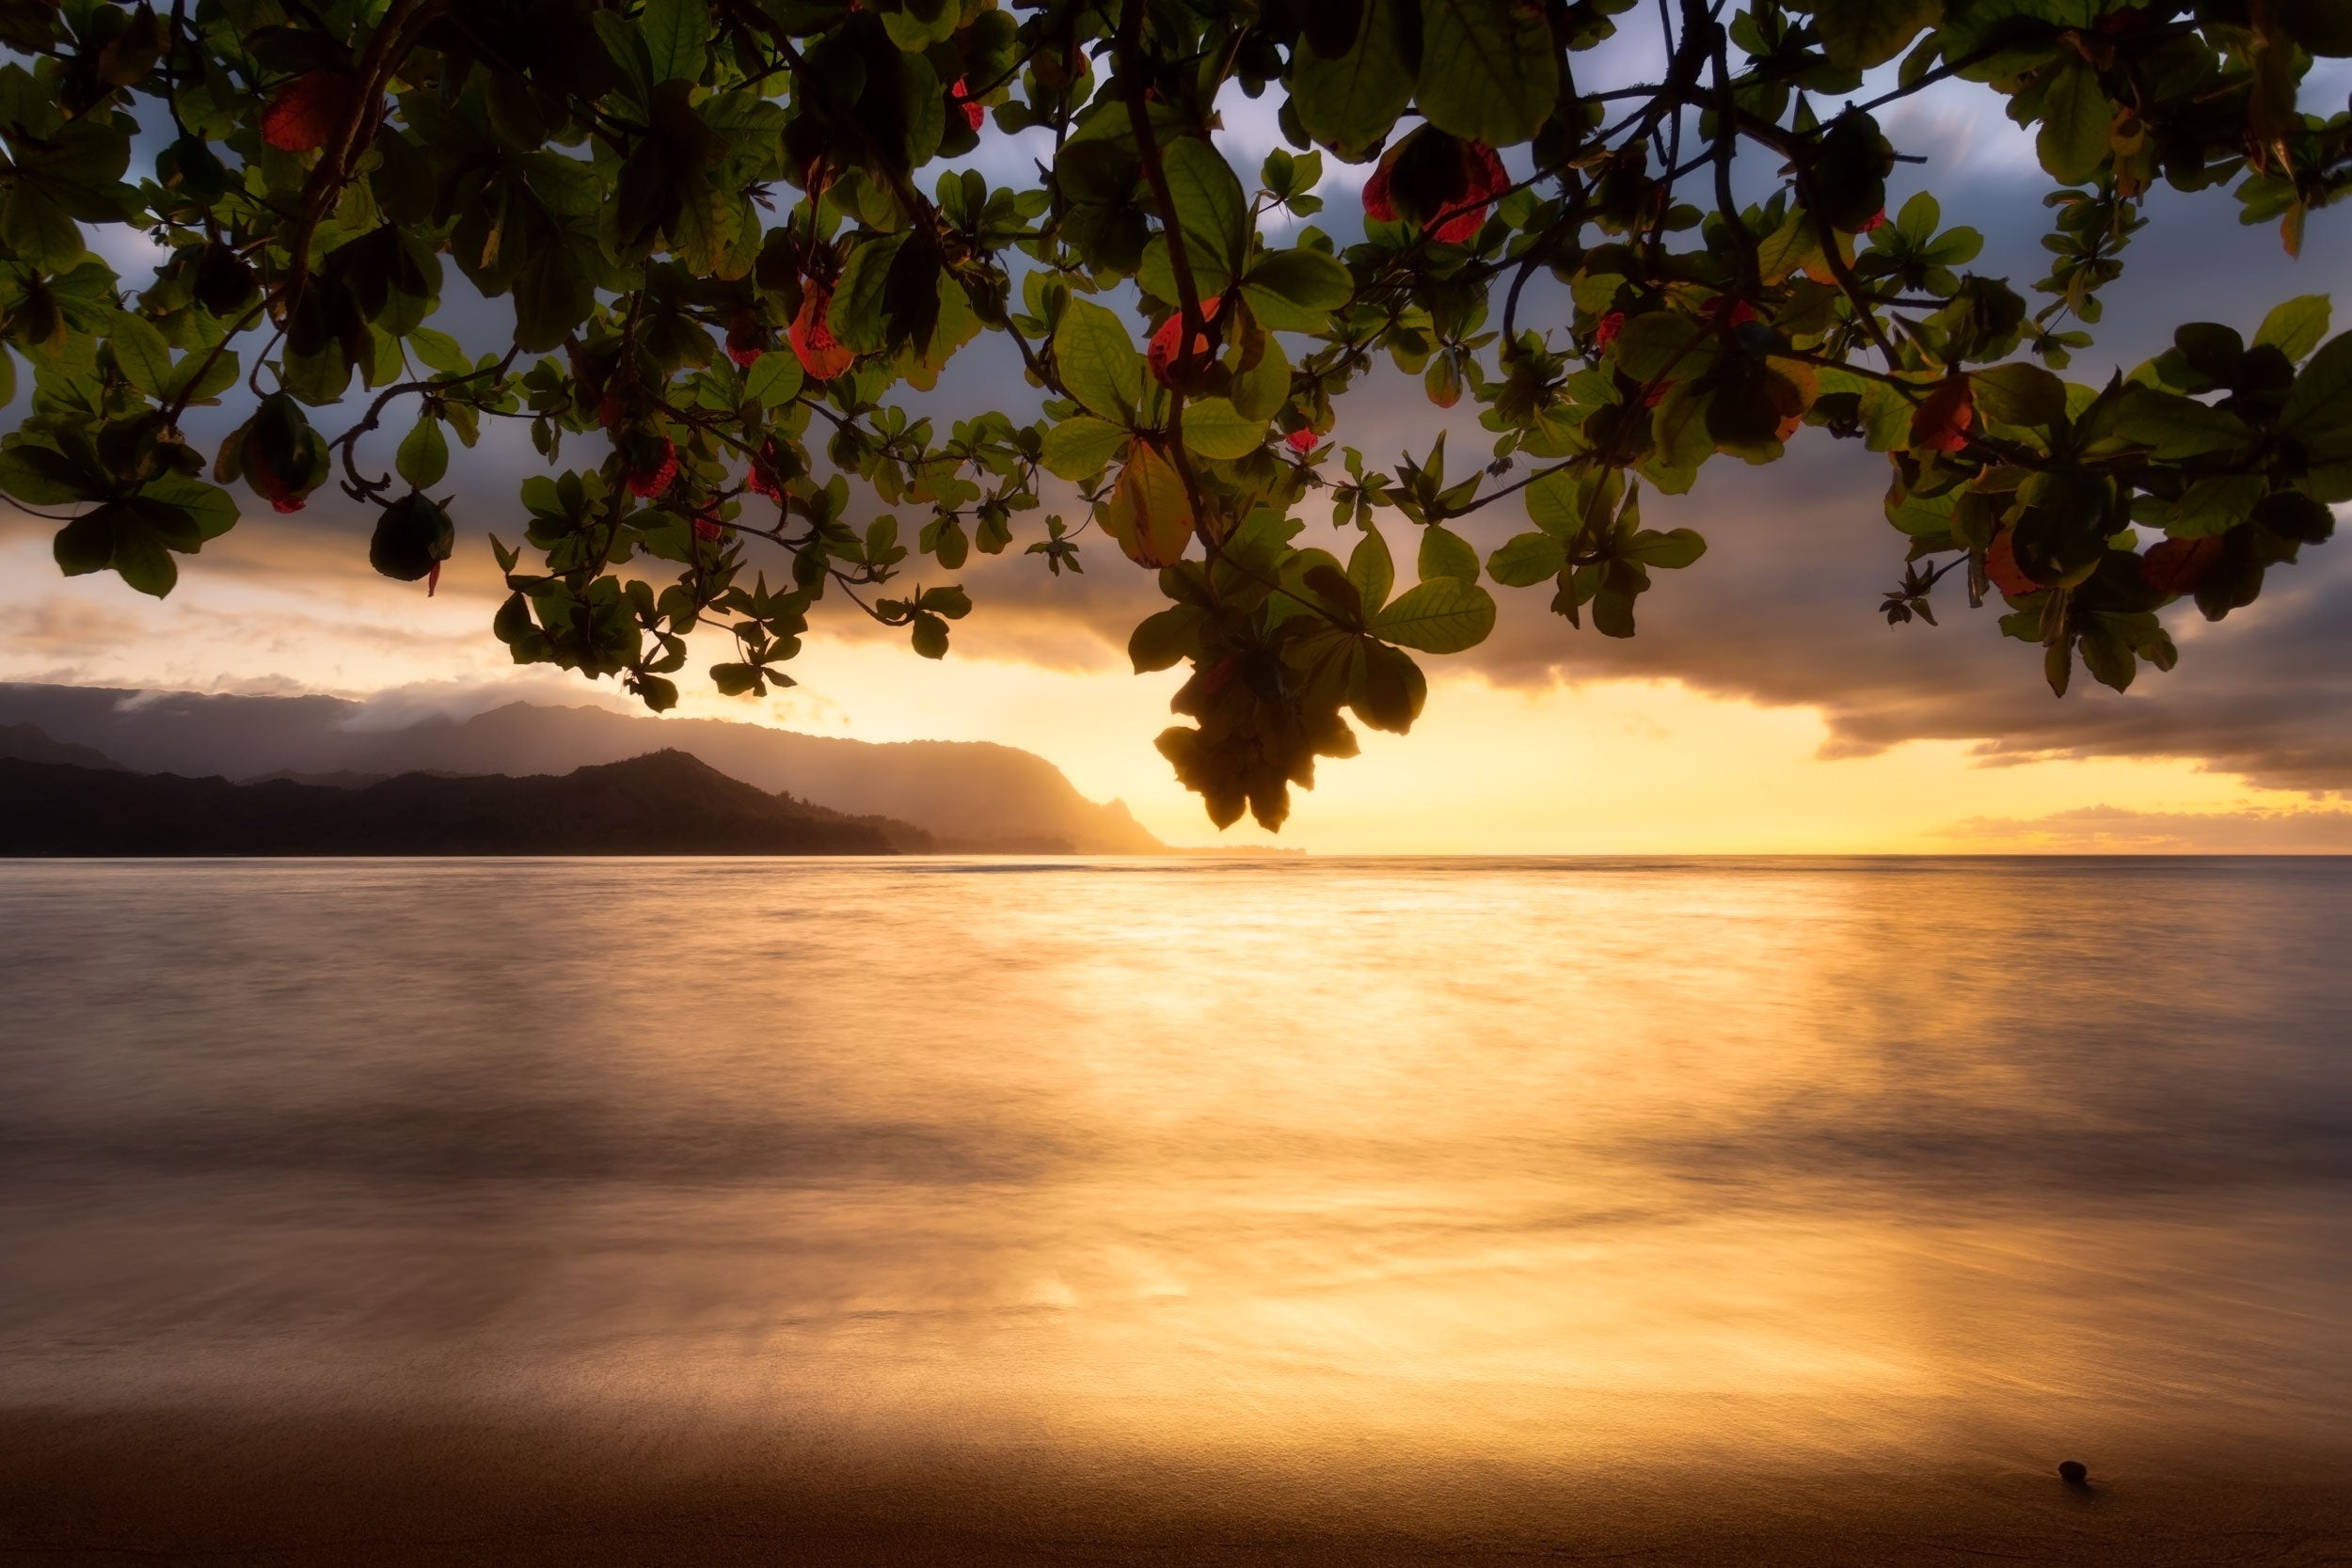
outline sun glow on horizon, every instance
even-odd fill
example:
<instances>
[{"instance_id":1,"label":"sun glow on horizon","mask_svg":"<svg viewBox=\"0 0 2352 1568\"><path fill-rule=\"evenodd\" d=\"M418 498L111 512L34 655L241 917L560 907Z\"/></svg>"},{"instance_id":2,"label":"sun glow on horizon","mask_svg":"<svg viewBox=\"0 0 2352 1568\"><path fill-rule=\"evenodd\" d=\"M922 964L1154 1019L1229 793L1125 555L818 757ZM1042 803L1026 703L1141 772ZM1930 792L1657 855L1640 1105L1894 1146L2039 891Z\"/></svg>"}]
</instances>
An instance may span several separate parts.
<instances>
[{"instance_id":1,"label":"sun glow on horizon","mask_svg":"<svg viewBox=\"0 0 2352 1568\"><path fill-rule=\"evenodd\" d=\"M2032 760L1988 767L1966 741L1912 741L1873 755L1824 758L1829 730L1819 710L1708 694L1674 681L1618 679L1511 687L1438 667L1425 714L1407 737L1359 730L1361 756L1320 761L1314 789L1294 791L1292 820L1278 837L1246 820L1219 834L1153 748L1182 673L1132 675L1120 652L1073 631L1052 641L1062 662L977 618L946 661L919 660L895 640L814 631L793 672L803 684L763 704L737 702L687 683L680 712L877 741L924 738L996 741L1043 754L1092 800L1120 799L1146 827L1172 846L1254 845L1331 853L1952 853L1989 848L2133 847L2137 841L2038 835L2031 824L2068 814L2198 819L2215 814L2300 812L2352 848L2352 816L2178 760ZM440 691L579 705L625 702L612 686L513 668L484 626L495 593L484 561L451 575L437 599L352 568L338 536L262 527L229 536L163 603L136 596L110 578L56 578L43 529L0 532L0 567L31 590L29 609L0 634L0 678L193 689L320 690L358 696L416 687L426 705Z\"/></svg>"}]
</instances>

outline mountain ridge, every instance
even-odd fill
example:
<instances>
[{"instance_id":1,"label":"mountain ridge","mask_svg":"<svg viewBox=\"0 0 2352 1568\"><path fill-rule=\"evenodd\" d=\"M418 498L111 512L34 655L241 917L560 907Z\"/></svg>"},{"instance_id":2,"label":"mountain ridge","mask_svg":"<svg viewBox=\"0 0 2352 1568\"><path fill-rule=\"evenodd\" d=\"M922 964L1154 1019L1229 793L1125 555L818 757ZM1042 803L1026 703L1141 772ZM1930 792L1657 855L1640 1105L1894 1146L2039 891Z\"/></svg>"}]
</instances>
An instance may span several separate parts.
<instances>
[{"instance_id":1,"label":"mountain ridge","mask_svg":"<svg viewBox=\"0 0 2352 1568\"><path fill-rule=\"evenodd\" d=\"M0 723L0 759L63 765L101 770L125 770L122 764L92 748L56 740L37 725L29 723Z\"/></svg>"},{"instance_id":2,"label":"mountain ridge","mask_svg":"<svg viewBox=\"0 0 2352 1568\"><path fill-rule=\"evenodd\" d=\"M1015 748L977 741L866 742L722 720L638 718L594 707L511 703L461 718L433 715L403 724L385 723L381 710L355 700L317 695L271 698L0 682L0 724L34 724L61 744L88 748L134 770L198 777L392 775L416 772L530 776L619 761L663 749L688 752L720 772L771 794L784 792L839 813L893 817L921 828L945 850L1158 855L1170 852L1118 802L1097 803L1081 795L1050 761Z\"/></svg>"},{"instance_id":3,"label":"mountain ridge","mask_svg":"<svg viewBox=\"0 0 2352 1568\"><path fill-rule=\"evenodd\" d=\"M0 855L33 857L697 855L886 855L932 847L918 828L882 818L853 817L763 792L682 752L671 750L552 775L445 777L413 772L358 788L276 781L240 784L217 776L199 778L0 758Z\"/></svg>"}]
</instances>

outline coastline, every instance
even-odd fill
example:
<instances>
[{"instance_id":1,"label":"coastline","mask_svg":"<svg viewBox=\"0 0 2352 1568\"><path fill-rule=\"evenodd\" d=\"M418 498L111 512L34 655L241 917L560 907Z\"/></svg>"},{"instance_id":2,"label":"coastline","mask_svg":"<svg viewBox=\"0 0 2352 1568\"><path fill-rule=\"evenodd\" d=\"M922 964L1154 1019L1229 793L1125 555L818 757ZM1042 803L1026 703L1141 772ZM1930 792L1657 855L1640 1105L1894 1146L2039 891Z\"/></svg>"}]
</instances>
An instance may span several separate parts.
<instances>
[{"instance_id":1,"label":"coastline","mask_svg":"<svg viewBox=\"0 0 2352 1568\"><path fill-rule=\"evenodd\" d=\"M1016 1448L906 1447L762 1428L711 1429L617 1411L529 1423L446 1415L261 1414L183 1409L0 1412L0 1564L100 1564L132 1560L385 1568L397 1564L1229 1564L1240 1568L1629 1561L1667 1568L1868 1568L1872 1565L2005 1560L2141 1568L2341 1562L2352 1545L2352 1452L2185 1443L2176 1455L2129 1455L2077 1490L2014 1456L1960 1446L1936 1456L1856 1455L1851 1471L1620 1461L1605 1468L1546 1472L1389 1452L1300 1465L1277 1455L1204 1460Z\"/></svg>"}]
</instances>

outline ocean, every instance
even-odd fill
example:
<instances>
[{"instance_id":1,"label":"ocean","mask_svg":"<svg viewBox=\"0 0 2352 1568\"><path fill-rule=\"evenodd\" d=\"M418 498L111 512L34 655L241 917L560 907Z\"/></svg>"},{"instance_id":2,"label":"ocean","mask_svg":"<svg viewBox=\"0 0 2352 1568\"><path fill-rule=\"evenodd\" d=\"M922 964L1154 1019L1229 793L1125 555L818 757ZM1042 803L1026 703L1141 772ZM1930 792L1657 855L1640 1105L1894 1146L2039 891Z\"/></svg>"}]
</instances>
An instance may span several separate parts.
<instances>
[{"instance_id":1,"label":"ocean","mask_svg":"<svg viewBox=\"0 0 2352 1568\"><path fill-rule=\"evenodd\" d=\"M1929 1477L1967 1496L2057 1489L2055 1464L2080 1457L2113 1497L2217 1474L2328 1474L2352 1425L2352 862L2280 860L1123 860L0 863L0 1412L28 1469L0 1467L0 1548L178 1540L93 1481L77 1513L18 1527L111 1432L176 1432L183 1466L302 1421L620 1435L617 1465L660 1468L698 1442L807 1477L993 1476L1066 1497L1090 1489L1295 1522L1316 1513L1455 1540L1555 1528L1512 1499L1667 1498L1714 1477L1783 1478L1782 1497Z\"/></svg>"}]
</instances>

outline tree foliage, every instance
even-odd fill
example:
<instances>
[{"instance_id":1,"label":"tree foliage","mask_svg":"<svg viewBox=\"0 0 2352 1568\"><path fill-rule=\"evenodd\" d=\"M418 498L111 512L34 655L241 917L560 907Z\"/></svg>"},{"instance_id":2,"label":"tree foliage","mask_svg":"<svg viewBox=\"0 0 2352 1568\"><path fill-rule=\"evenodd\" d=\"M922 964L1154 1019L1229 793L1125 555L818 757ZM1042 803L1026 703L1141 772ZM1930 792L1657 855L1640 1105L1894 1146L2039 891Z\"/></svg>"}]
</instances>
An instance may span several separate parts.
<instances>
[{"instance_id":1,"label":"tree foliage","mask_svg":"<svg viewBox=\"0 0 2352 1568\"><path fill-rule=\"evenodd\" d=\"M820 600L843 598L939 657L971 602L946 577L1021 543L1054 575L1095 562L1092 533L1156 578L1168 605L1134 630L1136 668L1191 667L1160 747L1217 821L1279 822L1318 758L1352 754L1355 722L1403 732L1423 707L1422 656L1470 649L1495 623L1490 585L1543 589L1569 625L1623 638L1654 578L1700 558L1698 534L1643 526L1640 491L1686 492L1710 458L1769 463L1807 425L1883 451L1908 564L1883 612L1932 621L1931 590L1956 573L1972 605L1996 592L2061 694L2076 664L2115 689L2176 656L2156 611L2184 595L2218 620L2333 526L2328 504L2352 499L2352 334L2329 339L2324 298L2281 304L2254 335L2192 323L2158 358L2100 386L2064 381L2155 185L2223 191L2296 250L2307 214L2352 184L2352 116L2302 113L2296 90L2314 56L2352 52L2352 8L2328 0L1 0L0 391L30 367L30 406L0 447L0 490L58 520L56 562L157 594L239 515L231 483L286 512L330 481L379 512L369 558L391 578L433 578L462 524L488 531L510 590L493 628L516 658L617 678L655 709L670 706L695 627L732 639L707 678L730 694L779 686ZM2050 275L2026 288L1968 271L1981 242L1923 193L1888 213L1887 105L1951 77L1998 95L2050 174ZM1445 408L1470 398L1492 447L1468 465L1438 441L1379 468L1332 440L1335 400L1387 358ZM486 420L525 420L549 471L523 483L518 514L456 519L432 493ZM1036 390L1022 410L935 422L918 398L983 333L1004 339ZM1210 140L1233 92L1274 99L1289 143L1247 180ZM506 303L512 340L477 354L433 325L447 288ZM1327 158L1368 164L1359 244L1314 227ZM1604 40L1637 21L1664 40L1655 80L1597 81ZM135 292L88 245L100 225L144 230L164 259ZM985 137L1016 138L1037 180L993 187L968 157ZM215 451L194 451L183 417L228 399L250 414ZM1502 502L1529 525L1483 559L1456 525ZM1301 511L1327 500L1345 550L1302 541ZM360 440L403 428L389 472L369 472Z\"/></svg>"}]
</instances>

